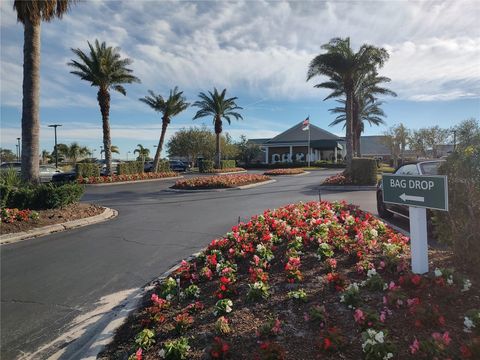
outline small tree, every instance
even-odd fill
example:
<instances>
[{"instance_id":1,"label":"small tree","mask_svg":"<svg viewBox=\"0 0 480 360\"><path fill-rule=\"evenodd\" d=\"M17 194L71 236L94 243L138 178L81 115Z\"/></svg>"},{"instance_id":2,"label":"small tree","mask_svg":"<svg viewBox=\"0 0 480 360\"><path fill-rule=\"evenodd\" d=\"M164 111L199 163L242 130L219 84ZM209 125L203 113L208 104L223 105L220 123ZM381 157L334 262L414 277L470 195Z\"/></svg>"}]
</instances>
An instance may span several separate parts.
<instances>
[{"instance_id":1,"label":"small tree","mask_svg":"<svg viewBox=\"0 0 480 360\"><path fill-rule=\"evenodd\" d=\"M215 150L215 135L205 127L194 127L179 129L170 139L167 144L167 151L170 157L174 156L183 157L187 157L191 163L194 163L199 156L201 156L206 159L214 160Z\"/></svg>"},{"instance_id":2,"label":"small tree","mask_svg":"<svg viewBox=\"0 0 480 360\"><path fill-rule=\"evenodd\" d=\"M450 131L447 129L442 129L438 126L431 127L424 130L426 146L431 149L431 153L433 158L437 158L438 156L437 149L438 151L438 146L446 143L450 135Z\"/></svg>"},{"instance_id":3,"label":"small tree","mask_svg":"<svg viewBox=\"0 0 480 360\"><path fill-rule=\"evenodd\" d=\"M4 149L0 148L0 161L1 163L6 162L12 162L17 160L17 158L15 154L9 149Z\"/></svg>"},{"instance_id":4,"label":"small tree","mask_svg":"<svg viewBox=\"0 0 480 360\"><path fill-rule=\"evenodd\" d=\"M384 144L390 148L394 168L398 167L398 162L399 156L403 161L403 156L408 142L409 132L407 128L403 124L399 124L399 125L392 127L386 132L385 131L383 140Z\"/></svg>"},{"instance_id":5,"label":"small tree","mask_svg":"<svg viewBox=\"0 0 480 360\"><path fill-rule=\"evenodd\" d=\"M261 150L259 146L255 144L249 144L247 139L245 135L241 135L239 140L236 144L236 145L238 149L238 155L237 159L243 162L247 165L261 153Z\"/></svg>"}]
</instances>

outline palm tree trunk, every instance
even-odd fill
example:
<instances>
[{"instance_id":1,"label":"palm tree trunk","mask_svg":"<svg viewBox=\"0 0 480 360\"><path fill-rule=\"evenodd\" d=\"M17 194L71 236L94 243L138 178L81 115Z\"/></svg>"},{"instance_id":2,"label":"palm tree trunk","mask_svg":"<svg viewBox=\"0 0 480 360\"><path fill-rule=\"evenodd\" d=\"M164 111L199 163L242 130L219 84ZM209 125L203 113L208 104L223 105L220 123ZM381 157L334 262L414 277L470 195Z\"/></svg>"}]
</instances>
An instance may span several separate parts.
<instances>
[{"instance_id":1,"label":"palm tree trunk","mask_svg":"<svg viewBox=\"0 0 480 360\"><path fill-rule=\"evenodd\" d=\"M97 94L97 100L98 100L102 116L103 136L104 150L105 154L106 172L107 175L111 175L111 140L109 120L110 95L107 89L101 87Z\"/></svg>"},{"instance_id":2,"label":"palm tree trunk","mask_svg":"<svg viewBox=\"0 0 480 360\"><path fill-rule=\"evenodd\" d=\"M222 131L222 122L219 116L216 116L215 120L215 124L216 144L216 168L220 170L221 164L221 150L220 135Z\"/></svg>"},{"instance_id":3,"label":"palm tree trunk","mask_svg":"<svg viewBox=\"0 0 480 360\"><path fill-rule=\"evenodd\" d=\"M23 76L23 91L22 114L22 145L21 149L22 175L23 180L36 184L39 180L39 143L40 121L39 114L40 92L40 39L41 29L40 20L37 24L33 24L27 17L24 24L24 53Z\"/></svg>"},{"instance_id":4,"label":"palm tree trunk","mask_svg":"<svg viewBox=\"0 0 480 360\"><path fill-rule=\"evenodd\" d=\"M346 147L346 172L349 173L351 172L351 167L353 155L353 126L353 92L350 88L346 92L346 137L345 141Z\"/></svg>"},{"instance_id":5,"label":"palm tree trunk","mask_svg":"<svg viewBox=\"0 0 480 360\"><path fill-rule=\"evenodd\" d=\"M162 118L162 127L161 134L155 156L153 166L154 172L158 172L158 165L160 160L160 156L163 146L166 133L169 122L170 122L168 118Z\"/></svg>"}]
</instances>

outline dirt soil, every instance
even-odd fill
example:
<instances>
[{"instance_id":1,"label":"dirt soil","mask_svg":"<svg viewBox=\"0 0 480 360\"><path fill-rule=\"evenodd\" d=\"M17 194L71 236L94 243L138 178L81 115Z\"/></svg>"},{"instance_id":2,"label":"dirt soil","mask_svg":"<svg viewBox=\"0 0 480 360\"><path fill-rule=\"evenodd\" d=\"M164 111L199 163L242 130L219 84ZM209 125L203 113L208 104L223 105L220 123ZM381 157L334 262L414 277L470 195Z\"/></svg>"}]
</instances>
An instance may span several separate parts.
<instances>
[{"instance_id":1,"label":"dirt soil","mask_svg":"<svg viewBox=\"0 0 480 360\"><path fill-rule=\"evenodd\" d=\"M81 219L101 214L104 210L104 208L100 206L84 203L79 203L75 204L72 204L64 208L60 209L39 210L39 220L29 220L28 222L16 221L13 223L2 223L0 226L0 234L6 234L26 231L45 226L62 223L69 221Z\"/></svg>"}]
</instances>

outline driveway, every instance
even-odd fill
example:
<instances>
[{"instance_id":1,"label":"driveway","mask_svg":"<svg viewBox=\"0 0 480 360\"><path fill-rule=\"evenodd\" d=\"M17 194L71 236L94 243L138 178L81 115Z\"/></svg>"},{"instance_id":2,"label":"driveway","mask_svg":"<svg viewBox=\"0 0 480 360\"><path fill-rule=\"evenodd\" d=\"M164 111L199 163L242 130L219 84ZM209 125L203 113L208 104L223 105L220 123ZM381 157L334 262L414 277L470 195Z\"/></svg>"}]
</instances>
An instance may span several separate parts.
<instances>
[{"instance_id":1,"label":"driveway","mask_svg":"<svg viewBox=\"0 0 480 360\"><path fill-rule=\"evenodd\" d=\"M104 205L119 210L119 216L111 221L1 247L1 358L5 360L21 357L39 359L47 358L55 353L65 359L74 358L72 351L87 335L78 340L84 329L90 329L101 314L110 310L134 290L144 285L182 259L204 247L213 239L222 235L240 220L244 220L268 208L274 208L293 202L319 200L317 185L326 177L338 172L338 170L323 170L296 177L277 177L275 183L249 189L218 192L175 193L165 191L174 181L153 182L100 187L88 187L82 201ZM360 205L363 209L376 213L375 191L323 193L322 200L343 200Z\"/></svg>"}]
</instances>

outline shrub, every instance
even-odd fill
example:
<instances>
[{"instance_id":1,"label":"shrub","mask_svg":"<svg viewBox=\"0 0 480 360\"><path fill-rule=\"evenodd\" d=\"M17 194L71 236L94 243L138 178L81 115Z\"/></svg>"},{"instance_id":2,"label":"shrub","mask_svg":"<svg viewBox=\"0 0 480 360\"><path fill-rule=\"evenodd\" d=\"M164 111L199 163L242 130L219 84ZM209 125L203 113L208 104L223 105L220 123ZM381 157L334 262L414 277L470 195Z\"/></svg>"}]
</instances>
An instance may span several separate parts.
<instances>
[{"instance_id":1,"label":"shrub","mask_svg":"<svg viewBox=\"0 0 480 360\"><path fill-rule=\"evenodd\" d=\"M142 173L144 170L144 166L143 162L139 161L130 161L132 162L119 163L117 166L117 173L118 175L137 174Z\"/></svg>"},{"instance_id":2,"label":"shrub","mask_svg":"<svg viewBox=\"0 0 480 360\"><path fill-rule=\"evenodd\" d=\"M210 160L204 160L199 163L199 171L202 173L206 173L211 172L215 169L215 165L214 161Z\"/></svg>"},{"instance_id":3,"label":"shrub","mask_svg":"<svg viewBox=\"0 0 480 360\"><path fill-rule=\"evenodd\" d=\"M449 244L453 246L454 256L455 260L458 264L472 272L480 273L478 265L478 259L480 255L480 223L478 220L480 217L480 147L470 146L456 152L449 156L447 160L441 167L440 172L448 176L448 186L449 208L449 212L436 212L434 219L437 237L441 242Z\"/></svg>"},{"instance_id":4,"label":"shrub","mask_svg":"<svg viewBox=\"0 0 480 360\"><path fill-rule=\"evenodd\" d=\"M168 160L160 160L158 166L158 172L171 172L172 170L170 168L170 164Z\"/></svg>"},{"instance_id":5,"label":"shrub","mask_svg":"<svg viewBox=\"0 0 480 360\"><path fill-rule=\"evenodd\" d=\"M352 182L357 185L375 185L377 181L377 165L375 159L367 158L352 158L351 174Z\"/></svg>"},{"instance_id":6,"label":"shrub","mask_svg":"<svg viewBox=\"0 0 480 360\"><path fill-rule=\"evenodd\" d=\"M77 163L76 166L76 171L77 177L95 177L100 176L100 167L95 163Z\"/></svg>"},{"instance_id":7,"label":"shrub","mask_svg":"<svg viewBox=\"0 0 480 360\"><path fill-rule=\"evenodd\" d=\"M18 188L8 188L8 196L1 201L6 203L1 205L11 208L26 209L46 209L61 208L73 203L78 202L83 194L84 190L83 186L73 183L69 183L60 185L52 184L43 184L32 186L26 186Z\"/></svg>"},{"instance_id":8,"label":"shrub","mask_svg":"<svg viewBox=\"0 0 480 360\"><path fill-rule=\"evenodd\" d=\"M220 168L222 169L226 169L235 168L236 166L236 161L234 160L221 160L220 164Z\"/></svg>"},{"instance_id":9,"label":"shrub","mask_svg":"<svg viewBox=\"0 0 480 360\"><path fill-rule=\"evenodd\" d=\"M20 173L14 167L10 167L6 169L2 169L0 172L0 184L8 186L20 186L22 182L20 175Z\"/></svg>"}]
</instances>

